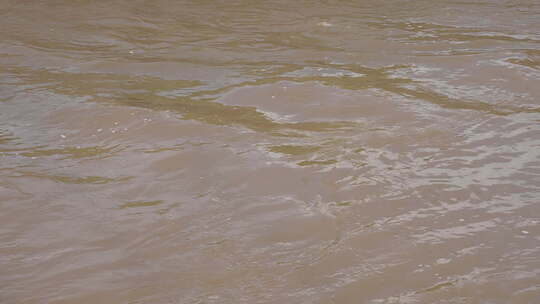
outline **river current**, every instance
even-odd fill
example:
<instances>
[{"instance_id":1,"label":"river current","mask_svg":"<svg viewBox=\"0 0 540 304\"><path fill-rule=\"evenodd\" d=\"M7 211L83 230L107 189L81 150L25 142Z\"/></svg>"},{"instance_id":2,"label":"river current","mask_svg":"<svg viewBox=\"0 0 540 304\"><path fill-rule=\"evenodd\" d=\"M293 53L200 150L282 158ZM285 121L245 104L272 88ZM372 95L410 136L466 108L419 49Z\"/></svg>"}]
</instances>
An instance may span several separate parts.
<instances>
[{"instance_id":1,"label":"river current","mask_svg":"<svg viewBox=\"0 0 540 304\"><path fill-rule=\"evenodd\" d=\"M426 0L304 1L171 1L0 0L0 303L344 303L540 304L540 2L530 0L430 1Z\"/></svg>"}]
</instances>

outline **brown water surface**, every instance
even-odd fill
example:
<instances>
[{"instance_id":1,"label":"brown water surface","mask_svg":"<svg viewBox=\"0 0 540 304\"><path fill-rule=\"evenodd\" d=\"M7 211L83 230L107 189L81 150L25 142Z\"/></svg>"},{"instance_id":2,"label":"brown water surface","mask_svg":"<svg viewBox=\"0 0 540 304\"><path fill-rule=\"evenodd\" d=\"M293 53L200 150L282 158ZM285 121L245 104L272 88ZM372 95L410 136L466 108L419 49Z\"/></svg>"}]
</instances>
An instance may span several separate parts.
<instances>
[{"instance_id":1,"label":"brown water surface","mask_svg":"<svg viewBox=\"0 0 540 304\"><path fill-rule=\"evenodd\" d=\"M512 303L540 303L540 2L527 0L433 1L429 0L303 1L170 1L0 0L0 303Z\"/></svg>"}]
</instances>

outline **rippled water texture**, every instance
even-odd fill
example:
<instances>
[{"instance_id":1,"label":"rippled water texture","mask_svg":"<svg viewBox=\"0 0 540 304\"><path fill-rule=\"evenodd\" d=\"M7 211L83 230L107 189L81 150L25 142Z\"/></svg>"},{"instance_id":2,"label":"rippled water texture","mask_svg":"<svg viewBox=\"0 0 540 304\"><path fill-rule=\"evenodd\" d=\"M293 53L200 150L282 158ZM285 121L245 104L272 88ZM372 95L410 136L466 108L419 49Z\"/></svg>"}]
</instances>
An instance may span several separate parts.
<instances>
[{"instance_id":1,"label":"rippled water texture","mask_svg":"<svg viewBox=\"0 0 540 304\"><path fill-rule=\"evenodd\" d=\"M475 0L257 1L0 0L0 303L464 303L540 303L540 1Z\"/></svg>"}]
</instances>

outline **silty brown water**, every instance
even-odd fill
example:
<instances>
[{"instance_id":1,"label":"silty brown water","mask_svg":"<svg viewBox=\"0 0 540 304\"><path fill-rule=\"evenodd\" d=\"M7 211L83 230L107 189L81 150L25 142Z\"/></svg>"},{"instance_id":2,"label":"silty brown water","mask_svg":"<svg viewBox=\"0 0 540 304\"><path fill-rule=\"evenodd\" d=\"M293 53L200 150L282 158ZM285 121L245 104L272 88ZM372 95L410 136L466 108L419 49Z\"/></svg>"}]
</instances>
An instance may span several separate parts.
<instances>
[{"instance_id":1,"label":"silty brown water","mask_svg":"<svg viewBox=\"0 0 540 304\"><path fill-rule=\"evenodd\" d=\"M540 303L540 87L540 3L536 1L397 1L123 1L28 1L0 0L0 303Z\"/></svg>"}]
</instances>

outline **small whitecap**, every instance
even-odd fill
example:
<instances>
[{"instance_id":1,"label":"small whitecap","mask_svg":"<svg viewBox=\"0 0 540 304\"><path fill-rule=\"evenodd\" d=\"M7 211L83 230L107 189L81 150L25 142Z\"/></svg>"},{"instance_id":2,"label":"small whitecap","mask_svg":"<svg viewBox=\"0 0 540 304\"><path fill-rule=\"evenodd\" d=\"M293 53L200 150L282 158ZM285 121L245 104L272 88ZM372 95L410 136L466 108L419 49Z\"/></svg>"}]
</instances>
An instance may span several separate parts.
<instances>
[{"instance_id":1,"label":"small whitecap","mask_svg":"<svg viewBox=\"0 0 540 304\"><path fill-rule=\"evenodd\" d=\"M446 264L450 262L452 260L445 258L441 258L437 259L436 263L439 264Z\"/></svg>"},{"instance_id":2,"label":"small whitecap","mask_svg":"<svg viewBox=\"0 0 540 304\"><path fill-rule=\"evenodd\" d=\"M322 21L322 22L317 23L318 26L329 27L333 26L332 24L326 21Z\"/></svg>"}]
</instances>

